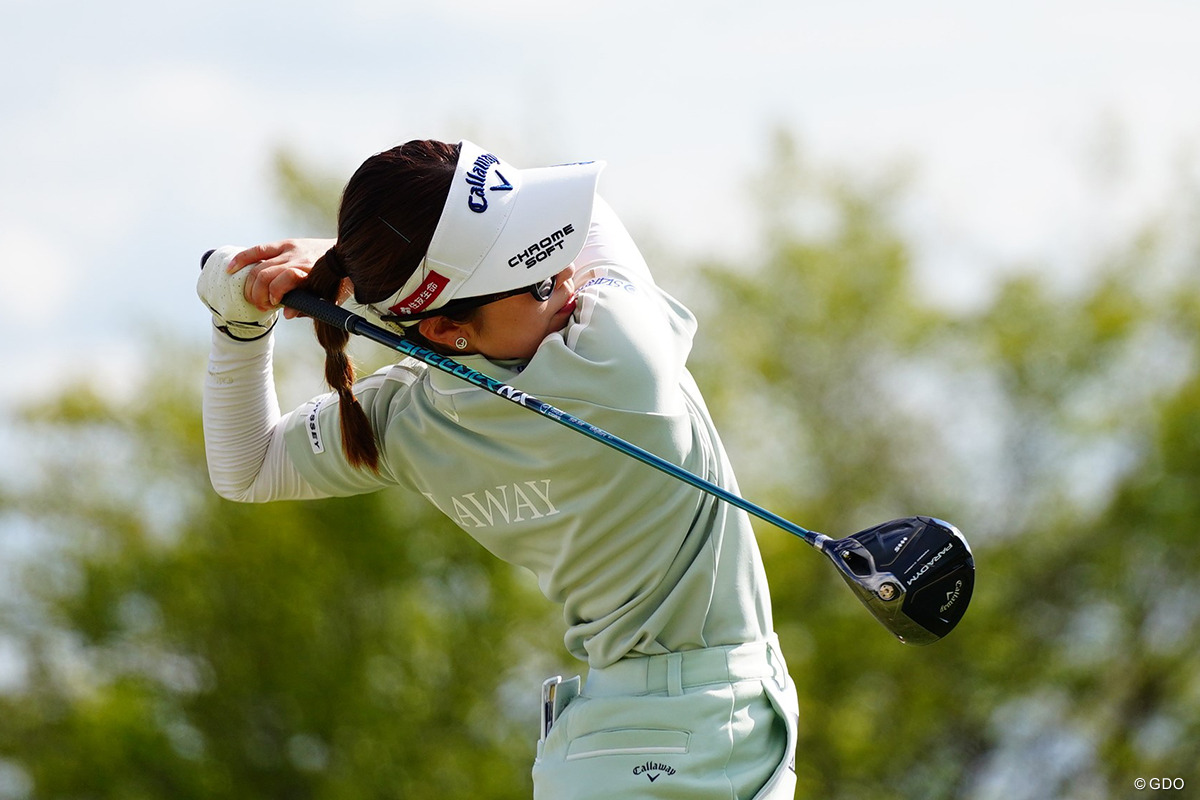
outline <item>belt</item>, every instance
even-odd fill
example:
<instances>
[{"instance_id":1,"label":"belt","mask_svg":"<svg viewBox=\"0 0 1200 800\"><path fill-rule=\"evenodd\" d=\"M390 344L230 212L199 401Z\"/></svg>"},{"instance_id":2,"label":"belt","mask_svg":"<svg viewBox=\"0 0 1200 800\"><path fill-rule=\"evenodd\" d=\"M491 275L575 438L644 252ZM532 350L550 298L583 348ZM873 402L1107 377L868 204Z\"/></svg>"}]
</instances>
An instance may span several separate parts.
<instances>
[{"instance_id":1,"label":"belt","mask_svg":"<svg viewBox=\"0 0 1200 800\"><path fill-rule=\"evenodd\" d=\"M676 695L687 689L715 683L729 683L747 680L773 679L782 686L786 683L786 665L779 649L777 636L772 635L768 640L737 645L698 649L651 656L629 656L610 666L589 670L583 695L593 697L663 693Z\"/></svg>"}]
</instances>

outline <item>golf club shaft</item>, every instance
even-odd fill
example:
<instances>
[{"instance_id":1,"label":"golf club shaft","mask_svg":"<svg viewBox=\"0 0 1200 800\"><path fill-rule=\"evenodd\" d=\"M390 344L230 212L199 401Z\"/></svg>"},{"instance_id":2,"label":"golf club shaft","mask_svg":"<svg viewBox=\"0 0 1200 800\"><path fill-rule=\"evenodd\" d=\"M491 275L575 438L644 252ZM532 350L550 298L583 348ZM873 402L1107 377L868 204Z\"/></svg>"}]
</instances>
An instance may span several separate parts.
<instances>
[{"instance_id":1,"label":"golf club shaft","mask_svg":"<svg viewBox=\"0 0 1200 800\"><path fill-rule=\"evenodd\" d=\"M282 299L283 305L330 325L367 338L517 404L623 453L714 496L800 538L817 549L823 550L830 537L801 527L730 492L725 489L608 432L519 390L405 338L333 303L304 290L289 291Z\"/></svg>"}]
</instances>

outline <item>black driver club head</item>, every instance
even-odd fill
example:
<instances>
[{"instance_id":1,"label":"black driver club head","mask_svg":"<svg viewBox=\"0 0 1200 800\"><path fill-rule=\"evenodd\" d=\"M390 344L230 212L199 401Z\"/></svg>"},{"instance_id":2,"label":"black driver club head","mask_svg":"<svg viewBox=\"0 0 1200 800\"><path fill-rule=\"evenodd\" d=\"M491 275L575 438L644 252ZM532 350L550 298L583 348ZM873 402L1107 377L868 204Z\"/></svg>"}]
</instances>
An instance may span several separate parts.
<instances>
[{"instance_id":1,"label":"black driver club head","mask_svg":"<svg viewBox=\"0 0 1200 800\"><path fill-rule=\"evenodd\" d=\"M890 521L825 544L823 548L849 586L873 615L904 643L919 645L929 644L942 638L954 628L965 613L973 591L975 572L973 556L965 538L953 525L932 517L915 516Z\"/></svg>"}]
</instances>

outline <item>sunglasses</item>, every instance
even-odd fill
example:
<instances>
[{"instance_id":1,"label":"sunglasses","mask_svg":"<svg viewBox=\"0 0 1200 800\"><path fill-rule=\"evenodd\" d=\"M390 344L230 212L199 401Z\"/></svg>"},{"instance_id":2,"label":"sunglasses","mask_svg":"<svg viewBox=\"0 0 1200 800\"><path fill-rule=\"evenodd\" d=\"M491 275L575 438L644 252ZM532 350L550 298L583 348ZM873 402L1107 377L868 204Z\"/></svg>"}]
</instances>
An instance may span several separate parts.
<instances>
[{"instance_id":1,"label":"sunglasses","mask_svg":"<svg viewBox=\"0 0 1200 800\"><path fill-rule=\"evenodd\" d=\"M557 275L553 275L539 282L522 288L480 296L455 299L436 309L409 314L380 316L383 321L404 323L437 316L453 316L501 300L528 292L537 302L545 302L549 300L557 286Z\"/></svg>"}]
</instances>

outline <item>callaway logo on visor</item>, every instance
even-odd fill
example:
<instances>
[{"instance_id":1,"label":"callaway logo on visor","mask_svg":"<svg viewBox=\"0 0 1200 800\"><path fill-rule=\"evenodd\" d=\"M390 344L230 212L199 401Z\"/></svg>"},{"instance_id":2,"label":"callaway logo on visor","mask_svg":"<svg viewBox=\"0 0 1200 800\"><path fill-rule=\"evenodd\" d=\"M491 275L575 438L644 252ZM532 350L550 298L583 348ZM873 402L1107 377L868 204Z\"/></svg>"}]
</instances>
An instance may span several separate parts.
<instances>
[{"instance_id":1,"label":"callaway logo on visor","mask_svg":"<svg viewBox=\"0 0 1200 800\"><path fill-rule=\"evenodd\" d=\"M494 165L499 163L499 159L491 153L485 153L476 158L471 169L466 173L465 180L471 188L467 197L468 207L476 213L484 213L488 207L488 202L484 189L486 185L489 169ZM513 187L498 169L494 172L500 182L496 185L490 187L490 191L510 191Z\"/></svg>"},{"instance_id":2,"label":"callaway logo on visor","mask_svg":"<svg viewBox=\"0 0 1200 800\"><path fill-rule=\"evenodd\" d=\"M540 284L563 270L581 252L591 219L598 175L604 163L596 162L523 169L464 139L445 203L422 263L389 298L370 305L382 316L406 325L452 303L526 289Z\"/></svg>"}]
</instances>

